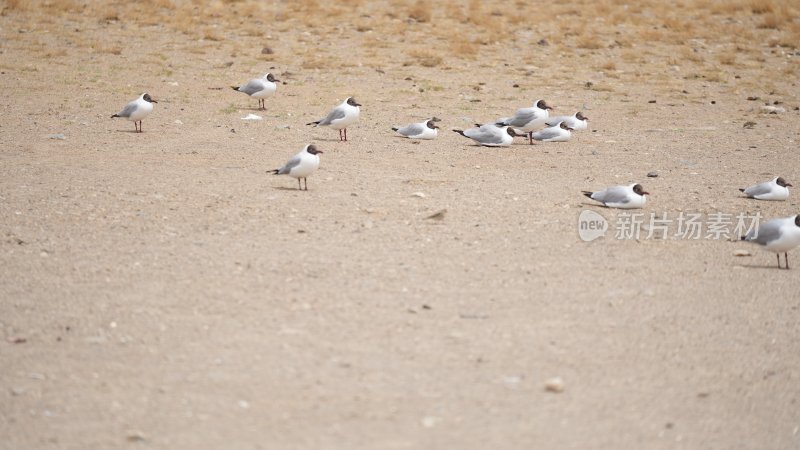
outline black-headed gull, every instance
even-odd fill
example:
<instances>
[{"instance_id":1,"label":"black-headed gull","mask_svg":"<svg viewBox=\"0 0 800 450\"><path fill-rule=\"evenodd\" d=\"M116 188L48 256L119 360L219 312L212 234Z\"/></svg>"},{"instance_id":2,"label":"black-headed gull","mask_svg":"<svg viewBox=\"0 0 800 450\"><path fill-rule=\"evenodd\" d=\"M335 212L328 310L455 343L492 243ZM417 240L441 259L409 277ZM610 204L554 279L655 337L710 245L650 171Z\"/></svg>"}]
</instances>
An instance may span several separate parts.
<instances>
[{"instance_id":1,"label":"black-headed gull","mask_svg":"<svg viewBox=\"0 0 800 450\"><path fill-rule=\"evenodd\" d=\"M565 122L557 122L557 123L532 134L533 139L536 140L546 142L565 142L570 140L572 127L571 129Z\"/></svg>"},{"instance_id":2,"label":"black-headed gull","mask_svg":"<svg viewBox=\"0 0 800 450\"><path fill-rule=\"evenodd\" d=\"M305 180L305 190L307 190L307 176L316 171L320 163L320 158L318 155L324 153L314 145L310 144L305 146L302 150L293 157L282 167L271 171L274 175L288 175L298 180L298 190L301 190L301 179Z\"/></svg>"},{"instance_id":3,"label":"black-headed gull","mask_svg":"<svg viewBox=\"0 0 800 450\"><path fill-rule=\"evenodd\" d=\"M454 129L453 131L461 135L471 139L481 145L493 147L504 146L510 146L513 142L513 137L517 136L513 129L506 125L500 126L493 124L486 124L465 130Z\"/></svg>"},{"instance_id":4,"label":"black-headed gull","mask_svg":"<svg viewBox=\"0 0 800 450\"><path fill-rule=\"evenodd\" d=\"M738 189L748 197L760 200L786 200L789 196L789 191L788 187L792 187L792 185L788 183L781 177L776 177L775 179L757 184L744 189Z\"/></svg>"},{"instance_id":5,"label":"black-headed gull","mask_svg":"<svg viewBox=\"0 0 800 450\"><path fill-rule=\"evenodd\" d=\"M625 209L633 209L645 207L646 199L646 195L651 195L644 190L641 184L636 183L625 186L617 186L609 187L602 191L590 192L592 191L582 191L585 196L589 198L600 202L607 207Z\"/></svg>"},{"instance_id":6,"label":"black-headed gull","mask_svg":"<svg viewBox=\"0 0 800 450\"><path fill-rule=\"evenodd\" d=\"M271 73L267 73L261 78L251 79L247 84L240 86L232 86L232 89L247 95L258 100L260 110L265 110L265 99L273 95L277 88L277 83L281 81L275 78Z\"/></svg>"},{"instance_id":7,"label":"black-headed gull","mask_svg":"<svg viewBox=\"0 0 800 450\"><path fill-rule=\"evenodd\" d=\"M347 137L346 128L357 121L359 117L361 104L357 103L353 97L349 97L343 102L337 106L323 119L309 123L306 125L323 126L328 126L339 131L340 141L347 141Z\"/></svg>"},{"instance_id":8,"label":"black-headed gull","mask_svg":"<svg viewBox=\"0 0 800 450\"><path fill-rule=\"evenodd\" d=\"M786 269L789 269L788 260L788 251L800 246L800 214L788 217L775 219L771 220L751 231L741 238L742 240L755 243L763 247L765 250L775 252L778 260L778 267L781 268L780 261L780 252L784 253L786 264Z\"/></svg>"},{"instance_id":9,"label":"black-headed gull","mask_svg":"<svg viewBox=\"0 0 800 450\"><path fill-rule=\"evenodd\" d=\"M574 114L570 116L557 116L548 118L546 123L551 126L559 122L563 122L567 124L571 129L576 130L584 130L588 128L588 118L579 111Z\"/></svg>"},{"instance_id":10,"label":"black-headed gull","mask_svg":"<svg viewBox=\"0 0 800 450\"><path fill-rule=\"evenodd\" d=\"M393 127L392 130L405 137L412 139L422 139L429 140L437 137L439 127L433 123L440 120L434 117L425 121L408 125L401 127Z\"/></svg>"},{"instance_id":11,"label":"black-headed gull","mask_svg":"<svg viewBox=\"0 0 800 450\"><path fill-rule=\"evenodd\" d=\"M148 94L143 92L136 100L132 101L125 106L122 111L111 116L111 118L122 117L134 122L136 132L142 132L142 120L154 110L153 103L158 103Z\"/></svg>"},{"instance_id":12,"label":"black-headed gull","mask_svg":"<svg viewBox=\"0 0 800 450\"><path fill-rule=\"evenodd\" d=\"M549 116L549 111L553 108L541 99L536 101L532 107L518 109L514 116L509 118L501 118L496 121L496 125L508 125L515 129L528 134L530 144L533 144L532 132L540 127L544 126Z\"/></svg>"}]
</instances>

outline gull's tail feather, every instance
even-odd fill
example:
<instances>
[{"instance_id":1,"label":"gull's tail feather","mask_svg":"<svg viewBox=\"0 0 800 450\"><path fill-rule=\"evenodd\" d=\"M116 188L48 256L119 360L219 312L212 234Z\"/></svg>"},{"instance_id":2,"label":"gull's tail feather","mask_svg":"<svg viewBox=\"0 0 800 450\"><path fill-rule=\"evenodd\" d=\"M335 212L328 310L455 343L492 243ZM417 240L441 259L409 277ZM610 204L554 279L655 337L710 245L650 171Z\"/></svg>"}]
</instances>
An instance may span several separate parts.
<instances>
[{"instance_id":1,"label":"gull's tail feather","mask_svg":"<svg viewBox=\"0 0 800 450\"><path fill-rule=\"evenodd\" d=\"M584 195L589 198L592 198L593 192L589 191L582 191L583 195Z\"/></svg>"}]
</instances>

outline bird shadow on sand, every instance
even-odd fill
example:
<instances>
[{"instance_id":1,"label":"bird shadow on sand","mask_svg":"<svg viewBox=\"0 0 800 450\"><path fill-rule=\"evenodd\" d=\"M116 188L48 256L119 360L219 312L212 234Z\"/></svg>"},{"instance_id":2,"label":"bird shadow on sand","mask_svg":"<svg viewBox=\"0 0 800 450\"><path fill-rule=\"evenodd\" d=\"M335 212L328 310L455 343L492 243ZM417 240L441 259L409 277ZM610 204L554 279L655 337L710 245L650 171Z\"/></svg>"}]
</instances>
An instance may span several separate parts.
<instances>
[{"instance_id":1,"label":"bird shadow on sand","mask_svg":"<svg viewBox=\"0 0 800 450\"><path fill-rule=\"evenodd\" d=\"M752 264L738 264L739 267L750 269L774 270L778 270L782 271L786 270L788 269L786 269L782 267L779 268L778 266L774 264L770 265Z\"/></svg>"},{"instance_id":2,"label":"bird shadow on sand","mask_svg":"<svg viewBox=\"0 0 800 450\"><path fill-rule=\"evenodd\" d=\"M276 186L272 188L276 190L287 191L292 191L301 192L306 190L301 190L297 188L292 187L280 186Z\"/></svg>"},{"instance_id":3,"label":"bird shadow on sand","mask_svg":"<svg viewBox=\"0 0 800 450\"><path fill-rule=\"evenodd\" d=\"M118 129L117 132L124 133L140 134L144 132L141 132L133 130L128 130Z\"/></svg>"}]
</instances>

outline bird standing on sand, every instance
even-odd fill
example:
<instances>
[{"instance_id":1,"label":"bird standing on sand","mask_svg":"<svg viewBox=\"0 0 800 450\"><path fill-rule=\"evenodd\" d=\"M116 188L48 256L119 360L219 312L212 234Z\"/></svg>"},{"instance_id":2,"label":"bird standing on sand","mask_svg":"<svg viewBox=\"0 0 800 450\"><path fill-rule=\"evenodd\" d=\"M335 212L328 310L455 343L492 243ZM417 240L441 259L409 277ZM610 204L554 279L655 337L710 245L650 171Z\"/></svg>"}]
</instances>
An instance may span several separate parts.
<instances>
[{"instance_id":1,"label":"bird standing on sand","mask_svg":"<svg viewBox=\"0 0 800 450\"><path fill-rule=\"evenodd\" d=\"M651 195L644 190L641 184L636 183L625 186L616 186L610 187L602 191L590 192L592 191L583 191L584 195L589 198L600 202L607 207L625 209L633 209L645 207L646 199L646 195Z\"/></svg>"},{"instance_id":2,"label":"bird standing on sand","mask_svg":"<svg viewBox=\"0 0 800 450\"><path fill-rule=\"evenodd\" d=\"M514 116L509 118L501 118L495 123L500 126L505 125L510 126L523 133L527 133L529 138L529 143L533 145L533 139L532 135L533 131L545 125L549 115L549 111L553 108L541 99L536 101L532 107L518 109Z\"/></svg>"},{"instance_id":3,"label":"bird standing on sand","mask_svg":"<svg viewBox=\"0 0 800 450\"><path fill-rule=\"evenodd\" d=\"M271 73L267 73L261 78L251 79L247 84L240 86L232 86L233 90L247 94L249 96L258 100L260 110L265 110L265 99L271 96L276 92L277 84L280 80L274 78L274 77Z\"/></svg>"},{"instance_id":4,"label":"bird standing on sand","mask_svg":"<svg viewBox=\"0 0 800 450\"><path fill-rule=\"evenodd\" d=\"M781 177L777 177L773 180L757 184L744 189L738 189L748 197L760 200L786 200L789 196L789 191L788 187L792 187L792 185L788 183Z\"/></svg>"},{"instance_id":5,"label":"bird standing on sand","mask_svg":"<svg viewBox=\"0 0 800 450\"><path fill-rule=\"evenodd\" d=\"M746 234L741 240L755 243L763 247L765 250L775 252L778 260L778 268L781 269L780 258L780 253L783 252L785 257L785 269L789 269L788 258L788 251L796 247L800 246L800 214L788 217L775 219L771 220Z\"/></svg>"},{"instance_id":6,"label":"bird standing on sand","mask_svg":"<svg viewBox=\"0 0 800 450\"><path fill-rule=\"evenodd\" d=\"M357 103L353 97L349 97L343 102L337 106L323 119L309 123L306 125L323 126L328 126L339 131L340 141L347 141L347 135L346 128L357 121L359 117L361 104Z\"/></svg>"},{"instance_id":7,"label":"bird standing on sand","mask_svg":"<svg viewBox=\"0 0 800 450\"><path fill-rule=\"evenodd\" d=\"M142 132L142 119L149 115L154 110L153 103L157 103L157 101L151 98L149 94L143 92L136 100L132 101L125 106L122 111L111 116L111 118L122 117L134 122L136 132Z\"/></svg>"},{"instance_id":8,"label":"bird standing on sand","mask_svg":"<svg viewBox=\"0 0 800 450\"><path fill-rule=\"evenodd\" d=\"M316 171L320 164L320 159L319 154L324 153L314 145L310 144L304 147L303 150L298 153L292 158L282 167L271 171L274 175L288 175L298 180L298 190L302 190L301 185L301 179L305 181L305 189L307 192L307 176Z\"/></svg>"}]
</instances>

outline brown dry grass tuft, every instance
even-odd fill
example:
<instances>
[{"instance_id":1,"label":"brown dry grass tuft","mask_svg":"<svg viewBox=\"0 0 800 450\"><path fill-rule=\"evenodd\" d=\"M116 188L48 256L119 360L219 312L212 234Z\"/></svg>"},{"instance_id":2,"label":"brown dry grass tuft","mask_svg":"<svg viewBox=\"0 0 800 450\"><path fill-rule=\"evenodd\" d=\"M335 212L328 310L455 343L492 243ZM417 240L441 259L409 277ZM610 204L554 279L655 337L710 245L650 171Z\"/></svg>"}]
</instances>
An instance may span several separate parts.
<instances>
[{"instance_id":1,"label":"brown dry grass tuft","mask_svg":"<svg viewBox=\"0 0 800 450\"><path fill-rule=\"evenodd\" d=\"M441 65L443 61L442 57L429 50L425 49L412 49L406 53L418 64L424 67L435 67ZM408 63L409 66L412 63Z\"/></svg>"},{"instance_id":2,"label":"brown dry grass tuft","mask_svg":"<svg viewBox=\"0 0 800 450\"><path fill-rule=\"evenodd\" d=\"M432 13L429 2L427 2L424 0L419 0L412 6L411 6L408 12L408 17L418 22L425 23L430 22L432 17Z\"/></svg>"}]
</instances>

